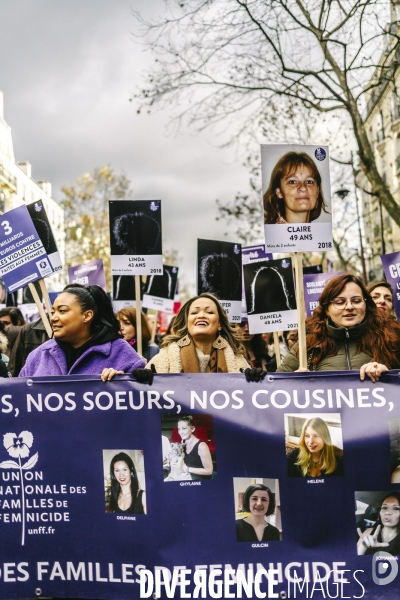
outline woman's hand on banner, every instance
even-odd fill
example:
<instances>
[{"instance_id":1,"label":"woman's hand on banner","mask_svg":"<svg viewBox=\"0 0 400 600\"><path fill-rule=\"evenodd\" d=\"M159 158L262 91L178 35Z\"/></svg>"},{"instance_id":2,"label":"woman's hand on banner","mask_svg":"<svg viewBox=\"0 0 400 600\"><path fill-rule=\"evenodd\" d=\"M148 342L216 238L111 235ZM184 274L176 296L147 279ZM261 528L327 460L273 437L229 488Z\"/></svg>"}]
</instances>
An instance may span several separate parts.
<instances>
[{"instance_id":1,"label":"woman's hand on banner","mask_svg":"<svg viewBox=\"0 0 400 600\"><path fill-rule=\"evenodd\" d=\"M268 372L261 368L247 368L245 369L240 369L240 371L244 373L247 382L258 382L264 379Z\"/></svg>"},{"instance_id":2,"label":"woman's hand on banner","mask_svg":"<svg viewBox=\"0 0 400 600\"><path fill-rule=\"evenodd\" d=\"M302 367L298 369L294 372L309 372L309 369L306 367Z\"/></svg>"},{"instance_id":3,"label":"woman's hand on banner","mask_svg":"<svg viewBox=\"0 0 400 600\"><path fill-rule=\"evenodd\" d=\"M155 366L151 365L150 369L144 368L139 368L132 370L132 374L136 379L138 383L145 383L151 385L153 381L153 377L156 372Z\"/></svg>"},{"instance_id":4,"label":"woman's hand on banner","mask_svg":"<svg viewBox=\"0 0 400 600\"><path fill-rule=\"evenodd\" d=\"M385 542L379 542L378 537L381 529L381 525L378 526L373 534L367 532L371 532L371 529L365 530L367 531L363 533L360 528L357 528L357 532L359 536L358 549L358 554L364 554L367 549L385 547L389 546L389 543Z\"/></svg>"},{"instance_id":5,"label":"woman's hand on banner","mask_svg":"<svg viewBox=\"0 0 400 600\"><path fill-rule=\"evenodd\" d=\"M104 368L101 374L101 378L103 382L109 381L113 379L113 377L117 374L124 374L124 371L118 370L111 368Z\"/></svg>"},{"instance_id":6,"label":"woman's hand on banner","mask_svg":"<svg viewBox=\"0 0 400 600\"><path fill-rule=\"evenodd\" d=\"M388 369L385 365L375 362L371 362L364 365L360 368L360 378L363 382L366 374L370 378L372 382L378 381L380 377L384 372L388 371Z\"/></svg>"}]
</instances>

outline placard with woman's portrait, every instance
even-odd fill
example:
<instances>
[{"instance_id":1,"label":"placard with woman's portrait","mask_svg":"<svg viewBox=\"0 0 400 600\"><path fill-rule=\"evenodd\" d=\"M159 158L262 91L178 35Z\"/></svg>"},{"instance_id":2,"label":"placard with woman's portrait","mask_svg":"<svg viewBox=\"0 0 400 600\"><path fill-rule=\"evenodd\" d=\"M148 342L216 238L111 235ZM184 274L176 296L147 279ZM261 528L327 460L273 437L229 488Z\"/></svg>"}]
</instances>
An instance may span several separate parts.
<instances>
[{"instance_id":1,"label":"placard with woman's portrait","mask_svg":"<svg viewBox=\"0 0 400 600\"><path fill-rule=\"evenodd\" d=\"M328 148L323 146L305 145L282 145L261 145L262 184L265 236L265 247L267 252L324 251L332 249L332 218Z\"/></svg>"}]
</instances>

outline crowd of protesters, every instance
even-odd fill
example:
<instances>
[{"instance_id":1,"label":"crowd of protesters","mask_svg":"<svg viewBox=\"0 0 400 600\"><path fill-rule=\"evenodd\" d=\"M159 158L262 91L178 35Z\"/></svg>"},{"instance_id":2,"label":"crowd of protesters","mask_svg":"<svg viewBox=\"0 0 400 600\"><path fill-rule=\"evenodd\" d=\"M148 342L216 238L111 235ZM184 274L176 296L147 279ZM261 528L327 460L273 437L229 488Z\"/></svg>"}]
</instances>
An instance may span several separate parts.
<instances>
[{"instance_id":1,"label":"crowd of protesters","mask_svg":"<svg viewBox=\"0 0 400 600\"><path fill-rule=\"evenodd\" d=\"M279 348L275 347L272 334L251 334L246 317L239 325L231 325L217 298L210 294L203 294L190 299L171 320L167 331L163 336L157 335L155 344L154 315L141 314L142 356L137 355L137 309L130 305L114 313L110 299L100 287L71 284L56 298L50 320L53 333L50 340L42 319L26 323L20 310L15 307L0 308L0 377L78 374L99 374L104 381L111 379L116 374L133 372L140 383L152 383L154 373L194 373L243 372L248 381L259 381L269 372L291 372L299 370L299 352L297 330L279 332ZM400 368L400 327L393 312L393 290L387 281L375 281L366 286L355 275L343 274L329 280L320 297L318 305L306 322L307 368L302 370L314 371L333 370L359 370L361 379L368 377L375 383L386 370Z\"/></svg>"}]
</instances>

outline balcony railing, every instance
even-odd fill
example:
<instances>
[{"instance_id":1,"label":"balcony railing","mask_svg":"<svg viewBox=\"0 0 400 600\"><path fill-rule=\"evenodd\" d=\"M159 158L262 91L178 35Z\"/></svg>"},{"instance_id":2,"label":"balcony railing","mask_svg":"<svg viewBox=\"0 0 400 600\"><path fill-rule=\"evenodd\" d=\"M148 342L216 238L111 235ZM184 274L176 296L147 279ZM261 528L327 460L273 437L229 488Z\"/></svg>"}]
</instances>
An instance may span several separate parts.
<instances>
[{"instance_id":1,"label":"balcony railing","mask_svg":"<svg viewBox=\"0 0 400 600\"><path fill-rule=\"evenodd\" d=\"M17 181L16 177L12 175L9 171L4 168L2 164L0 164L0 179L9 187L14 191L16 191L17 185Z\"/></svg>"}]
</instances>

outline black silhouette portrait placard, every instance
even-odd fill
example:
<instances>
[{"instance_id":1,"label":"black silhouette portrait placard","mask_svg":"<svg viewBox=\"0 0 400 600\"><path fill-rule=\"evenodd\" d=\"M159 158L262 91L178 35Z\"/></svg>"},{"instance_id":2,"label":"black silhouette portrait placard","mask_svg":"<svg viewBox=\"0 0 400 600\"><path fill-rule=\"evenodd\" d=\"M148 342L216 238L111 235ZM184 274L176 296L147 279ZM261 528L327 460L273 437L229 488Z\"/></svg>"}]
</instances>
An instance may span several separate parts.
<instances>
[{"instance_id":1,"label":"black silhouette portrait placard","mask_svg":"<svg viewBox=\"0 0 400 600\"><path fill-rule=\"evenodd\" d=\"M327 146L275 144L261 145L262 185L264 223L266 252L283 252L320 251L333 249L332 234L332 216L329 165L329 151Z\"/></svg>"},{"instance_id":2,"label":"black silhouette portrait placard","mask_svg":"<svg viewBox=\"0 0 400 600\"><path fill-rule=\"evenodd\" d=\"M58 271L62 269L62 264L61 257L58 250L56 242L47 214L42 200L26 205L36 230L48 256L54 271Z\"/></svg>"},{"instance_id":3,"label":"black silhouette portrait placard","mask_svg":"<svg viewBox=\"0 0 400 600\"><path fill-rule=\"evenodd\" d=\"M152 275L148 277L144 290L142 303L143 307L158 310L169 313L173 313L174 299L177 285L178 271L178 267L163 265L163 275Z\"/></svg>"},{"instance_id":4,"label":"black silhouette portrait placard","mask_svg":"<svg viewBox=\"0 0 400 600\"><path fill-rule=\"evenodd\" d=\"M243 269L245 290L249 327L250 334L297 329L297 312L294 282L291 259L278 259L273 260L244 264Z\"/></svg>"},{"instance_id":5,"label":"black silhouette portrait placard","mask_svg":"<svg viewBox=\"0 0 400 600\"><path fill-rule=\"evenodd\" d=\"M162 245L161 222L161 200L148 201L138 200L114 200L109 202L110 224L111 267L113 275L162 275Z\"/></svg>"},{"instance_id":6,"label":"black silhouette portrait placard","mask_svg":"<svg viewBox=\"0 0 400 600\"><path fill-rule=\"evenodd\" d=\"M241 266L241 244L235 243L198 239L198 247L197 258L198 262L197 279L197 286L198 294L206 292L213 294L219 299L221 304L225 310L230 322L240 322L241 318L242 275Z\"/></svg>"}]
</instances>

